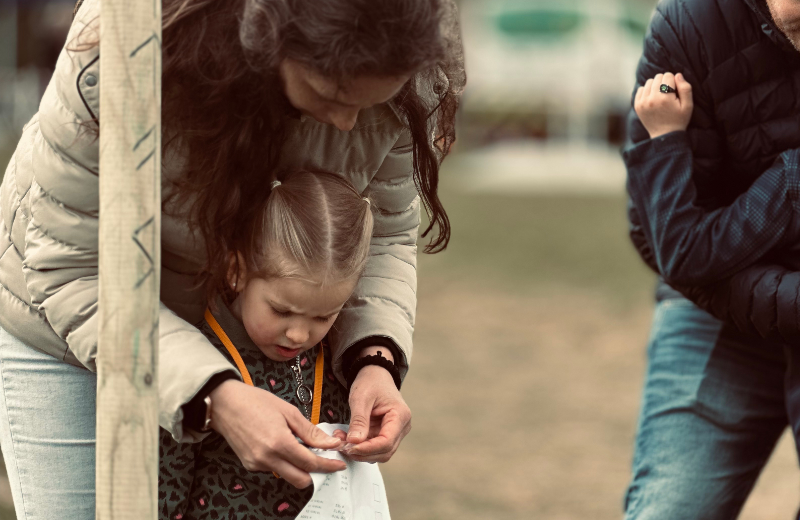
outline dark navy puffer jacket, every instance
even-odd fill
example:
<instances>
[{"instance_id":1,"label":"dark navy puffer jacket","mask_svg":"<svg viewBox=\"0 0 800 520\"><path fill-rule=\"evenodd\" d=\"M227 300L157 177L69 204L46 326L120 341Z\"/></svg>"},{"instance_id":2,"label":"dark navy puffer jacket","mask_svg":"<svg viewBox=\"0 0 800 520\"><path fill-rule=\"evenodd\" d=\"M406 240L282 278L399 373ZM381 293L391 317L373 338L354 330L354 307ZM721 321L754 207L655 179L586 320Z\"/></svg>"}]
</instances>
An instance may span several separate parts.
<instances>
[{"instance_id":1,"label":"dark navy puffer jacket","mask_svg":"<svg viewBox=\"0 0 800 520\"><path fill-rule=\"evenodd\" d=\"M762 174L782 151L800 147L800 54L773 24L764 0L662 0L657 7L645 40L644 51L637 70L637 85L662 72L682 72L693 87L695 108L687 135L694 154L693 178L699 204L709 209L729 204ZM785 266L800 263L798 254L786 253L769 265L753 265L724 281L708 285L676 288L703 308L749 333L780 341L800 341L800 274ZM642 257L655 271L658 264L642 230L636 206L629 204L630 236ZM629 139L632 145L649 137L632 109L629 118ZM660 297L668 297L672 291L666 286L659 289Z\"/></svg>"}]
</instances>

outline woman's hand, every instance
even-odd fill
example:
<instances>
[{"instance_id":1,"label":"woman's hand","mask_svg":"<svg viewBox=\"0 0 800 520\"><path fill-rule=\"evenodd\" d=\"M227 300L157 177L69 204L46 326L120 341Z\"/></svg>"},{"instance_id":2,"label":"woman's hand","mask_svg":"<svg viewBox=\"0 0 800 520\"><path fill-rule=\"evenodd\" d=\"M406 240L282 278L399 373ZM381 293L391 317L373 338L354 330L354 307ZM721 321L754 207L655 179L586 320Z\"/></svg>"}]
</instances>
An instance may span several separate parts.
<instances>
[{"instance_id":1,"label":"woman's hand","mask_svg":"<svg viewBox=\"0 0 800 520\"><path fill-rule=\"evenodd\" d=\"M351 458L358 461L373 462L386 462L393 456L401 441L411 430L411 412L401 395L388 371L379 366L369 365L360 370L350 389L351 420L347 442L357 445L344 452Z\"/></svg>"},{"instance_id":2,"label":"woman's hand","mask_svg":"<svg viewBox=\"0 0 800 520\"><path fill-rule=\"evenodd\" d=\"M317 456L296 441L295 436L311 447L326 449L337 449L343 444L340 440L327 435L307 420L297 408L267 391L247 385L235 380L227 380L211 392L212 408L211 426L227 440L247 470L252 471L274 471L297 488L304 488L312 484L311 472L329 473L346 469L345 463Z\"/></svg>"},{"instance_id":3,"label":"woman's hand","mask_svg":"<svg viewBox=\"0 0 800 520\"><path fill-rule=\"evenodd\" d=\"M649 134L651 139L675 131L684 131L688 126L693 109L692 87L681 74L663 73L649 80L637 90L634 101L634 108L640 120ZM665 93L660 91L662 83L678 91L676 93Z\"/></svg>"}]
</instances>

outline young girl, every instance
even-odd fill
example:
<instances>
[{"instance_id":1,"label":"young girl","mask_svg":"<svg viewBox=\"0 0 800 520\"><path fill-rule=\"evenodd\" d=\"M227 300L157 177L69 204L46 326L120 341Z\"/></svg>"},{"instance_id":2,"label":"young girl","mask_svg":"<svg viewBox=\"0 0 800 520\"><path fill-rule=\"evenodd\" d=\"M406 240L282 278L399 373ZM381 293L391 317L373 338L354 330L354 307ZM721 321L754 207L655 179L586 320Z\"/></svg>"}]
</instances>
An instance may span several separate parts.
<instances>
[{"instance_id":1,"label":"young girl","mask_svg":"<svg viewBox=\"0 0 800 520\"><path fill-rule=\"evenodd\" d=\"M199 327L218 350L237 367L245 383L267 390L312 423L349 423L348 392L333 375L330 350L324 339L353 291L367 259L374 224L370 204L349 182L334 174L296 171L273 183L272 191L246 235L250 238L231 261L227 276L229 292L218 295ZM248 471L223 437L215 432L196 444L177 443L167 431L162 429L159 489L160 519L165 520L213 518L262 519L296 516L312 496L313 487L298 489L273 473ZM344 469L344 463L330 460L331 471ZM297 470L288 464L274 469L278 472ZM199 428L206 431L215 426L206 422ZM297 448L308 457L314 456L298 444ZM399 385L399 373L393 370Z\"/></svg>"}]
</instances>

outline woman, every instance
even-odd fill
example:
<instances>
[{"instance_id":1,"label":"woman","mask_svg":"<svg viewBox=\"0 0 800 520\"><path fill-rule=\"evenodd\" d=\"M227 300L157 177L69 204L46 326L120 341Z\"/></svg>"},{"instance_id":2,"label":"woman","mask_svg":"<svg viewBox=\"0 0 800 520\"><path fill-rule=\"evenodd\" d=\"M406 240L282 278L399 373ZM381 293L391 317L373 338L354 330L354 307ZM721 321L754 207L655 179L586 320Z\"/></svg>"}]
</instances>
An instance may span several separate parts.
<instances>
[{"instance_id":1,"label":"woman","mask_svg":"<svg viewBox=\"0 0 800 520\"><path fill-rule=\"evenodd\" d=\"M464 80L454 7L449 0L163 0L163 121L162 310L160 318L160 424L180 441L198 440L208 425L223 435L249 470L266 471L286 462L299 467L290 483L300 487L310 484L309 471L330 471L329 463L319 458L313 467L302 461L293 435L318 448L337 442L317 432L308 422L265 420L274 412L268 392L242 384L235 370L192 324L200 321L209 290L220 287L232 248L258 202L268 195L271 174L287 167L340 172L376 205L375 229L367 271L335 325L332 340L335 373L342 381L355 359L381 351L404 375L410 355L415 305L415 258L420 199L427 209L438 232L427 247L432 253L446 247L450 226L437 195L438 164L452 143L454 113ZM100 0L84 0L39 111L25 129L0 190L0 364L0 436L19 518L93 518L95 390L94 363L97 329L97 128L100 77L96 31ZM358 372L349 396L353 417L348 441L359 444L358 460L387 461L409 429L410 414L387 369L368 365Z\"/></svg>"}]
</instances>

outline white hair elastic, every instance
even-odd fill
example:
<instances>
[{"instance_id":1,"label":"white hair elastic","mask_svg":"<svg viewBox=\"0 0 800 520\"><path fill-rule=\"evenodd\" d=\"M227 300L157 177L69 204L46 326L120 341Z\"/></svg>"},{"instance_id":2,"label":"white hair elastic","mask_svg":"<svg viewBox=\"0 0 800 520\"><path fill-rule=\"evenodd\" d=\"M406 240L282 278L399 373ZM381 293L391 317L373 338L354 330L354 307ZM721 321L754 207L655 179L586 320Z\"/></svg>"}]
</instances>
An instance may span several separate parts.
<instances>
[{"instance_id":1,"label":"white hair elastic","mask_svg":"<svg viewBox=\"0 0 800 520\"><path fill-rule=\"evenodd\" d=\"M273 180L271 184L271 189L275 189L276 188L282 184L279 180Z\"/></svg>"},{"instance_id":2,"label":"white hair elastic","mask_svg":"<svg viewBox=\"0 0 800 520\"><path fill-rule=\"evenodd\" d=\"M362 199L367 202L368 205L371 205L371 202L369 198L365 197Z\"/></svg>"}]
</instances>

